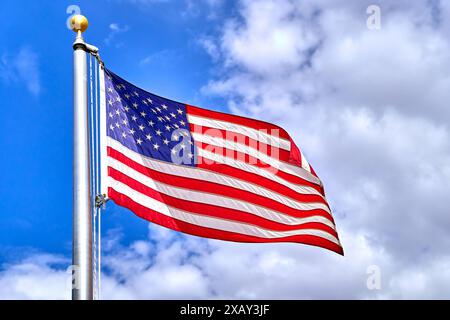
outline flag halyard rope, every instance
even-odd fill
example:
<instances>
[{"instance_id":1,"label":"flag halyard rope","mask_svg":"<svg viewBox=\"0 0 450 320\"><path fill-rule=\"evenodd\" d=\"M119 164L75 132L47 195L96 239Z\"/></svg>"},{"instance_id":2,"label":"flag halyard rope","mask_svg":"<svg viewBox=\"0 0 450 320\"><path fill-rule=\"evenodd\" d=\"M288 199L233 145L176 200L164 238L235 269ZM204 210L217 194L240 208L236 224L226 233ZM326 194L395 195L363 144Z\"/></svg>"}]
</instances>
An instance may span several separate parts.
<instances>
[{"instance_id":1,"label":"flag halyard rope","mask_svg":"<svg viewBox=\"0 0 450 320\"><path fill-rule=\"evenodd\" d=\"M89 107L89 116L90 150L91 172L91 198L94 205L92 207L93 214L92 229L93 234L92 249L93 257L92 266L93 288L93 297L97 300L101 298L101 212L107 200L105 196L101 194L100 155L101 146L100 143L100 132L99 91L99 74L98 69L104 65L100 59L98 53L89 51L89 90L90 94ZM93 58L95 58L93 65Z\"/></svg>"},{"instance_id":2,"label":"flag halyard rope","mask_svg":"<svg viewBox=\"0 0 450 320\"><path fill-rule=\"evenodd\" d=\"M100 167L100 145L99 118L98 87L98 69L101 62L100 58L97 51L95 57L96 59L94 75L95 84L95 88L94 92L95 96L95 106L96 128L95 132L96 150L95 156L96 158L96 168L95 172L96 180L96 194L95 192L96 202L100 192L100 177L99 173ZM100 300L101 296L101 212L102 206L97 206L97 202L94 207L96 211L97 225L97 233L96 246L97 252L96 259L97 271L96 269L97 289L97 299Z\"/></svg>"},{"instance_id":3,"label":"flag halyard rope","mask_svg":"<svg viewBox=\"0 0 450 320\"><path fill-rule=\"evenodd\" d=\"M90 182L91 188L91 199L95 202L96 188L97 185L95 172L96 170L95 166L96 162L95 149L96 151L95 144L96 146L95 137L95 128L94 101L93 94L94 96L93 88L92 55L89 55L89 113L90 117L89 121L90 151L90 155L91 167L90 165L91 177ZM95 206L93 206L93 216L92 214L93 219L92 223L93 239L92 247L93 255L92 267L93 289L93 296L95 300L97 297L97 258L96 249L97 245L96 228L97 230L96 223L97 217L96 215L97 211Z\"/></svg>"}]
</instances>

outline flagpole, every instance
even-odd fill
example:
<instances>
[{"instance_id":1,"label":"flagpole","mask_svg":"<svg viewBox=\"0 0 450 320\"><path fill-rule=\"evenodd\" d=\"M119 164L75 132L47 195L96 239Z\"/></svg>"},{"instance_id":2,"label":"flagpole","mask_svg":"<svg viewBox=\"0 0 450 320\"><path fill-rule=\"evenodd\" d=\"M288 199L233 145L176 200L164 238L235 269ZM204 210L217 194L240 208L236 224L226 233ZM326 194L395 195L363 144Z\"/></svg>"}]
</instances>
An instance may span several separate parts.
<instances>
[{"instance_id":1,"label":"flagpole","mask_svg":"<svg viewBox=\"0 0 450 320\"><path fill-rule=\"evenodd\" d=\"M87 78L87 67L86 58L87 46L81 34L88 28L88 21L83 15L75 15L71 21L72 28L77 34L73 47L74 51L74 132L73 177L73 250L72 255L73 273L72 300L93 300L92 243L92 217L90 193L90 174L89 151L88 113Z\"/></svg>"}]
</instances>

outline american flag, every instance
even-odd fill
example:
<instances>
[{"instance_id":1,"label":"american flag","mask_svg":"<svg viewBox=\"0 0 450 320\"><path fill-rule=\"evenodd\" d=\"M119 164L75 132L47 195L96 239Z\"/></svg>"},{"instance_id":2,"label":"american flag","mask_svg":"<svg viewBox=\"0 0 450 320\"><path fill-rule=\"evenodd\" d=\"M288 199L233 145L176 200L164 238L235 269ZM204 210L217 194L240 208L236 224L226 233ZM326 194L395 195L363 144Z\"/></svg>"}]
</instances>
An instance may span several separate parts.
<instances>
[{"instance_id":1,"label":"american flag","mask_svg":"<svg viewBox=\"0 0 450 320\"><path fill-rule=\"evenodd\" d=\"M284 129L270 123L200 108L169 100L145 91L124 80L105 68L103 85L106 126L107 197L117 204L127 208L140 217L168 228L197 236L239 242L294 242L322 247L343 254L330 208L326 200L322 183L299 149Z\"/></svg>"}]
</instances>

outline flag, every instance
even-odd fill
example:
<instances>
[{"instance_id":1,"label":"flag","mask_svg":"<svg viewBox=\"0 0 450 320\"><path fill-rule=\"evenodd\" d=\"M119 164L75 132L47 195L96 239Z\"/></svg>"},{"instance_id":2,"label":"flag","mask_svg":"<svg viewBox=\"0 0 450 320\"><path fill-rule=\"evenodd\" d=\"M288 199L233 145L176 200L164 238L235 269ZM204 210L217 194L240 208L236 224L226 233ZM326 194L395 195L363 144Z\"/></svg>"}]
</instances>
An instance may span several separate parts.
<instances>
[{"instance_id":1,"label":"flag","mask_svg":"<svg viewBox=\"0 0 450 320\"><path fill-rule=\"evenodd\" d=\"M128 208L139 217L171 229L197 236L239 242L294 242L322 247L343 254L330 208L327 202L322 183L302 153L285 130L270 123L200 108L170 100L145 91L119 77L106 68L101 83L105 137L106 148L104 153L107 197L119 205Z\"/></svg>"}]
</instances>

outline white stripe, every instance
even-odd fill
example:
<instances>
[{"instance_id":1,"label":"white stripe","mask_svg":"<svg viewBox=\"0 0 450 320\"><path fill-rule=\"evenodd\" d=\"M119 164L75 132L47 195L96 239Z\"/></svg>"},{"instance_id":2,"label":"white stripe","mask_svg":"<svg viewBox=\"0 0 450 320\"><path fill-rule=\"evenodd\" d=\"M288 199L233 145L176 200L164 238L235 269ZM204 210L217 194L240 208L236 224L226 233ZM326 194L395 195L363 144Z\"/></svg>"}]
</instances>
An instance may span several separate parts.
<instances>
[{"instance_id":1,"label":"white stripe","mask_svg":"<svg viewBox=\"0 0 450 320\"><path fill-rule=\"evenodd\" d=\"M242 125L220 120L213 119L187 114L188 121L192 124L206 127L229 131L245 135L253 139L263 143L268 144L272 146L290 151L291 142L288 140L267 133L263 131L252 128Z\"/></svg>"},{"instance_id":2,"label":"white stripe","mask_svg":"<svg viewBox=\"0 0 450 320\"><path fill-rule=\"evenodd\" d=\"M302 188L306 187L286 180L276 175L270 171L270 168L266 170L240 161L235 160L232 158L223 156L219 154L214 153L204 149L198 148L197 151L198 155L213 162L228 165L241 170L256 174L275 181L286 186L295 191L302 193L298 188Z\"/></svg>"},{"instance_id":3,"label":"white stripe","mask_svg":"<svg viewBox=\"0 0 450 320\"><path fill-rule=\"evenodd\" d=\"M303 168L296 166L290 164L286 162L280 161L266 154L246 145L245 145L217 137L210 136L197 133L193 132L192 134L195 141L205 143L211 145L236 151L249 155L262 161L277 170L280 170L284 172L301 178L316 184L320 185L320 180L309 172Z\"/></svg>"},{"instance_id":4,"label":"white stripe","mask_svg":"<svg viewBox=\"0 0 450 320\"><path fill-rule=\"evenodd\" d=\"M99 78L100 100L100 147L100 190L101 194L107 195L107 185L106 181L107 177L107 143L106 139L107 137L106 120L107 122L106 113L106 96L105 79L105 75L103 66L99 66Z\"/></svg>"},{"instance_id":5,"label":"white stripe","mask_svg":"<svg viewBox=\"0 0 450 320\"><path fill-rule=\"evenodd\" d=\"M303 218L297 218L265 207L241 200L221 195L213 194L185 188L177 187L152 179L145 175L112 158L109 158L109 166L131 178L160 193L180 199L204 204L213 205L245 212L256 215L269 220L288 225L294 225L312 222L322 223L327 225L334 229L335 228L332 222L326 218L321 216L314 216ZM324 204L318 203L302 203L303 210L321 209L328 212L328 209Z\"/></svg>"},{"instance_id":6,"label":"white stripe","mask_svg":"<svg viewBox=\"0 0 450 320\"><path fill-rule=\"evenodd\" d=\"M295 184L285 180L273 174L266 170L239 162L238 162L226 157L221 157L205 150L198 149L200 155L204 157L215 161L217 159L218 164L219 163L231 162L229 165L244 171L262 176L282 185L300 194L311 194L320 196L325 199L317 190L311 187ZM178 175L176 170L190 170L194 171L188 176L194 178L195 178L196 172L202 170L213 173L213 171L207 170L200 168L193 168L186 166L180 166L156 160L152 158L141 155L129 149L113 138L108 137L108 144L114 149L124 154L134 161L143 165L162 172L173 172L165 170L174 170L174 174ZM230 176L214 173L219 176L218 181L222 180L227 182L222 184L228 185L229 180L225 179ZM161 163L163 169L160 170L155 167L149 166L150 162ZM166 165L175 167L164 167ZM235 178L230 178L235 180Z\"/></svg>"},{"instance_id":7,"label":"white stripe","mask_svg":"<svg viewBox=\"0 0 450 320\"><path fill-rule=\"evenodd\" d=\"M186 178L202 181L206 181L253 193L287 206L299 210L309 210L305 208L305 203L315 204L319 202L304 202L296 200L260 186L241 180L218 174L214 172L191 167L187 166L183 166L152 160L148 158L142 158L135 161L141 165L150 169L163 173ZM109 161L110 165L116 161L121 162L110 157ZM326 206L321 203L322 207ZM319 193L314 188L313 190Z\"/></svg>"},{"instance_id":8,"label":"white stripe","mask_svg":"<svg viewBox=\"0 0 450 320\"><path fill-rule=\"evenodd\" d=\"M277 199L285 199L290 197L275 192L265 187L226 175L202 168L179 165L153 159L153 158L142 155L124 146L116 140L108 137L108 144L114 149L126 155L132 160L150 169L183 177L203 180L224 185L251 192L263 195L270 198L287 205L290 205ZM314 188L307 186L296 186L296 193L308 195L315 195L319 196L325 200L325 198Z\"/></svg>"},{"instance_id":9,"label":"white stripe","mask_svg":"<svg viewBox=\"0 0 450 320\"><path fill-rule=\"evenodd\" d=\"M310 166L308 162L304 156L305 155L301 152L300 151L301 155L301 164L302 168L303 168L309 172L311 172L311 170Z\"/></svg>"},{"instance_id":10,"label":"white stripe","mask_svg":"<svg viewBox=\"0 0 450 320\"><path fill-rule=\"evenodd\" d=\"M309 235L323 238L336 244L340 245L338 240L332 235L324 231L315 229L306 229L283 231L275 231L266 229L253 225L227 220L192 213L172 207L145 195L120 182L109 177L111 188L118 192L127 196L137 203L145 207L149 208L169 217L177 219L198 226L236 233L263 238L267 238L271 239L297 235Z\"/></svg>"}]
</instances>

